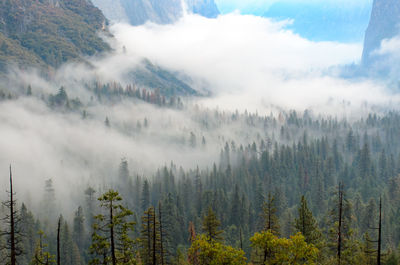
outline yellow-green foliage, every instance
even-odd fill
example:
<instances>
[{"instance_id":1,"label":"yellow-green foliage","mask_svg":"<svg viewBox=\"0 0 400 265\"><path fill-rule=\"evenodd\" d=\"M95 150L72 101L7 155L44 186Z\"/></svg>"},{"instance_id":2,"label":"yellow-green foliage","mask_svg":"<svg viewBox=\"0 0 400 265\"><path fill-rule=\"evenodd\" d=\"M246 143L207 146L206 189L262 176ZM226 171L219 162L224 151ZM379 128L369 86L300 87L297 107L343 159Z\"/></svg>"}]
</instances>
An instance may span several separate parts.
<instances>
[{"instance_id":1,"label":"yellow-green foliage","mask_svg":"<svg viewBox=\"0 0 400 265\"><path fill-rule=\"evenodd\" d=\"M262 257L258 259L255 258L254 264L263 264L264 260L265 259L265 264L288 265L297 265L304 264L311 265L316 264L317 257L319 251L314 245L306 243L304 236L300 233L290 237L290 239L284 238L279 238L270 231L263 231L254 235L251 239L253 249L255 249L257 253L261 253ZM264 258L264 253L266 257Z\"/></svg>"},{"instance_id":2,"label":"yellow-green foliage","mask_svg":"<svg viewBox=\"0 0 400 265\"><path fill-rule=\"evenodd\" d=\"M196 262L193 263L200 265L219 265L223 264L228 265L246 265L246 260L244 251L236 249L230 246L227 246L221 243L214 240L208 240L205 235L200 235L192 244L188 251L188 254L193 257L195 257Z\"/></svg>"}]
</instances>

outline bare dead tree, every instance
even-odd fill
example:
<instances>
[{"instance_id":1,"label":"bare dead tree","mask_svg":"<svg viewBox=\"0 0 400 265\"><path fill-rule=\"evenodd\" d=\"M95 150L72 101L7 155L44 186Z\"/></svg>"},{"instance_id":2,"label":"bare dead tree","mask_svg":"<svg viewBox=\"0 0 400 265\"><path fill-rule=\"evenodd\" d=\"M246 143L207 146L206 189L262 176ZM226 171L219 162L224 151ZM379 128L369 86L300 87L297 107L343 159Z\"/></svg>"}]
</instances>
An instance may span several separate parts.
<instances>
[{"instance_id":1,"label":"bare dead tree","mask_svg":"<svg viewBox=\"0 0 400 265\"><path fill-rule=\"evenodd\" d=\"M61 221L62 217L60 216L58 220L57 233L57 265L60 265L61 264L60 253L60 235L61 225Z\"/></svg>"},{"instance_id":2,"label":"bare dead tree","mask_svg":"<svg viewBox=\"0 0 400 265\"><path fill-rule=\"evenodd\" d=\"M16 201L15 196L16 194L13 189L12 169L10 164L9 171L10 190L6 192L9 194L9 200L2 202L4 206L9 209L9 213L2 219L6 224L9 230L3 231L0 235L7 238L6 244L1 249L7 249L8 253L6 258L9 259L10 265L17 265L17 257L23 254L22 249L20 245L22 241L22 233L20 229L19 225L21 221L19 214L19 212L16 208Z\"/></svg>"},{"instance_id":3,"label":"bare dead tree","mask_svg":"<svg viewBox=\"0 0 400 265\"><path fill-rule=\"evenodd\" d=\"M380 197L379 210L379 217L378 234L378 243L377 260L377 264L380 265L381 265L381 252L382 234L382 200Z\"/></svg>"}]
</instances>

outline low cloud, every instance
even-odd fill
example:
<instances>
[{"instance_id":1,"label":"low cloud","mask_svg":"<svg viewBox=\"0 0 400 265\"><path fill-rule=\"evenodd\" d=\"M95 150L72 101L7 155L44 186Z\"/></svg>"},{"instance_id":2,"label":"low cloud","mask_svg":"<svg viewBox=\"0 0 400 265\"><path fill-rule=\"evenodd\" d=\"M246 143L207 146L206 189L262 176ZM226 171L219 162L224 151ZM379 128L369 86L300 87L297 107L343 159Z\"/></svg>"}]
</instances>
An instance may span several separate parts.
<instances>
[{"instance_id":1,"label":"low cloud","mask_svg":"<svg viewBox=\"0 0 400 265\"><path fill-rule=\"evenodd\" d=\"M149 59L157 64L172 70L184 72L196 80L207 80L208 88L213 94L214 98L201 101L207 106L219 106L231 109L248 109L262 111L274 106L297 109L318 108L322 111L333 114L340 110L346 113L352 110L366 109L376 105L380 106L396 102L397 98L387 93L384 86L371 80L343 80L339 75L344 65L359 64L362 48L361 43L317 42L307 40L287 29L292 21L277 21L256 16L234 13L220 16L216 19L209 19L189 14L173 25L157 25L151 23L137 27L121 24L114 25L111 30L120 43L126 47L130 56L135 57L141 56Z\"/></svg>"},{"instance_id":2,"label":"low cloud","mask_svg":"<svg viewBox=\"0 0 400 265\"><path fill-rule=\"evenodd\" d=\"M342 79L337 73L342 65L358 63L361 53L362 45L331 42L312 42L286 29L289 21L277 21L248 15L231 14L220 16L216 19L208 19L195 15L188 15L172 25L157 25L151 23L137 27L116 23L111 29L116 38L111 43L115 51L108 56L101 58L88 58L92 66L80 64L67 64L53 74L50 81L38 76L35 71L11 72L7 83L17 91L31 84L37 98L56 92L61 85L65 86L70 97L80 97L82 101L87 103L93 95L85 87L85 83L97 80L105 82L118 81L124 84L131 82L128 73L139 66L142 59L147 58L152 62L173 72L179 72L191 77L193 83L203 87L205 83L212 96L193 100L185 110L168 110L137 102L122 102L116 105L99 104L95 103L88 105L89 120L82 120L80 113L64 113L51 110L39 99L21 97L17 100L0 102L0 150L0 165L5 175L9 163L14 164L17 190L29 188L32 192L24 190L24 201L31 196L36 198L42 189L45 179L54 178L58 197L70 200L73 208L74 197L82 195L82 190L89 184L113 183L116 179L118 163L125 157L128 161L132 172L150 175L160 166L167 165L172 161L187 168L210 167L213 162L218 162L219 152L226 142L233 140L244 145L274 132L265 130L262 124L251 129L246 124L246 120L223 124L214 116L214 109L229 110L249 110L265 116L278 109L311 109L318 114L330 114L349 117L377 109L395 106L399 101L399 96L387 93L385 87L369 80ZM208 147L193 149L187 145L192 132L199 143L204 135ZM144 124L144 119L148 119L149 127L138 132L137 123ZM104 126L105 116L110 118L111 128ZM2 177L3 188L8 180Z\"/></svg>"}]
</instances>

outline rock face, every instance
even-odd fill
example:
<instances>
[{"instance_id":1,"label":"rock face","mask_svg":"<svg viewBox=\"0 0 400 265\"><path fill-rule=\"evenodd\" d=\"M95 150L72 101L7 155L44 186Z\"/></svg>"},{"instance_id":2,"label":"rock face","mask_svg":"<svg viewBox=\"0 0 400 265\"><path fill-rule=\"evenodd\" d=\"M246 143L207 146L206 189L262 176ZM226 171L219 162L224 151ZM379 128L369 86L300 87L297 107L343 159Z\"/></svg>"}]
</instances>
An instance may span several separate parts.
<instances>
[{"instance_id":1,"label":"rock face","mask_svg":"<svg viewBox=\"0 0 400 265\"><path fill-rule=\"evenodd\" d=\"M187 11L211 18L217 17L219 15L219 11L214 1L215 0L92 0L93 4L100 8L108 19L112 21L127 22L133 25L140 25L149 21L160 24L167 24L172 23L179 19L184 13L184 8L187 8Z\"/></svg>"},{"instance_id":2,"label":"rock face","mask_svg":"<svg viewBox=\"0 0 400 265\"><path fill-rule=\"evenodd\" d=\"M380 57L373 53L380 47L382 40L389 39L394 37L400 33L400 0L374 0L371 15L370 21L365 35L364 48L362 58L362 65L368 67L375 63Z\"/></svg>"}]
</instances>

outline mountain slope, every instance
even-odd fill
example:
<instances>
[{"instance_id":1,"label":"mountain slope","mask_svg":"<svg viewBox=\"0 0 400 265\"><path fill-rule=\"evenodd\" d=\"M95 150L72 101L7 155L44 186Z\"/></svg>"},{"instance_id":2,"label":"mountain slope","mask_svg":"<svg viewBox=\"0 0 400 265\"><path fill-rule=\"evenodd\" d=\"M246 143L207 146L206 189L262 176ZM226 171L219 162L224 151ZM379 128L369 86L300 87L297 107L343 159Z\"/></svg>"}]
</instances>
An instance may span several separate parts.
<instances>
[{"instance_id":1,"label":"mountain slope","mask_svg":"<svg viewBox=\"0 0 400 265\"><path fill-rule=\"evenodd\" d=\"M157 66L153 64L148 60L144 60L141 66L129 73L129 77L134 83L140 87L144 87L148 88L152 90L160 90L161 94L166 96L187 95L195 95L200 94L195 90L184 80L178 77L176 73L173 73L161 67Z\"/></svg>"},{"instance_id":2,"label":"mountain slope","mask_svg":"<svg viewBox=\"0 0 400 265\"><path fill-rule=\"evenodd\" d=\"M374 0L370 21L365 35L363 55L362 58L362 62L364 66L370 66L376 62L380 58L372 53L373 51L379 48L382 40L392 38L400 33L399 29L400 15L400 2L397 0Z\"/></svg>"},{"instance_id":3,"label":"mountain slope","mask_svg":"<svg viewBox=\"0 0 400 265\"><path fill-rule=\"evenodd\" d=\"M149 21L160 24L167 24L172 23L179 19L183 14L183 2L180 0L134 0L136 1L128 0L92 0L93 4L100 8L109 20L127 22L133 25L140 25ZM192 12L206 17L213 18L219 16L219 11L214 1L215 0L185 0L185 3L189 12Z\"/></svg>"},{"instance_id":4,"label":"mountain slope","mask_svg":"<svg viewBox=\"0 0 400 265\"><path fill-rule=\"evenodd\" d=\"M21 66L47 66L56 67L69 60L81 60L82 56L91 55L107 50L109 50L109 46L98 36L98 31L104 28L106 19L98 8L94 7L91 3L85 0L0 0L0 70L5 70L7 64L12 63L16 63Z\"/></svg>"}]
</instances>

